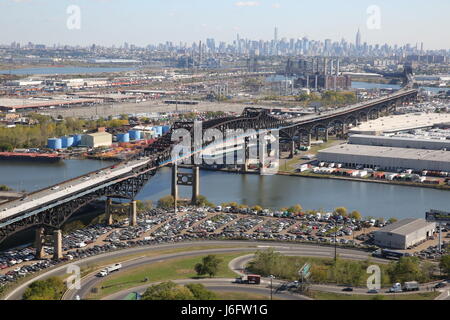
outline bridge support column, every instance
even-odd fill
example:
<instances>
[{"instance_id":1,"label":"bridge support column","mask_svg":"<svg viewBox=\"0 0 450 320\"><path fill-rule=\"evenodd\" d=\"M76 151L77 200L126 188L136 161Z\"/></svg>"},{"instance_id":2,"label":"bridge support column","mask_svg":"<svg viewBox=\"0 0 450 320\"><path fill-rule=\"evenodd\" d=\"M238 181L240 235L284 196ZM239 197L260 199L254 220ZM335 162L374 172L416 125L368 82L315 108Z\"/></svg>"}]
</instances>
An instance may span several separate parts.
<instances>
[{"instance_id":1,"label":"bridge support column","mask_svg":"<svg viewBox=\"0 0 450 320\"><path fill-rule=\"evenodd\" d=\"M329 128L325 129L325 136L324 141L327 142L329 141L329 129L327 129Z\"/></svg>"},{"instance_id":2,"label":"bridge support column","mask_svg":"<svg viewBox=\"0 0 450 320\"><path fill-rule=\"evenodd\" d=\"M43 258L45 254L44 247L45 230L43 227L39 227L36 231L35 236L35 247L36 249L35 258L39 260Z\"/></svg>"},{"instance_id":3,"label":"bridge support column","mask_svg":"<svg viewBox=\"0 0 450 320\"><path fill-rule=\"evenodd\" d=\"M174 164L172 167L172 174L171 193L172 197L175 199L175 203L178 199L178 186L177 181L178 169L178 165Z\"/></svg>"},{"instance_id":4,"label":"bridge support column","mask_svg":"<svg viewBox=\"0 0 450 320\"><path fill-rule=\"evenodd\" d=\"M312 134L310 133L309 132L307 139L307 146L310 147L311 147L312 138Z\"/></svg>"},{"instance_id":5,"label":"bridge support column","mask_svg":"<svg viewBox=\"0 0 450 320\"><path fill-rule=\"evenodd\" d=\"M243 154L244 158L243 161L242 170L245 174L246 173L249 171L249 159L250 155L249 148L248 143L249 145L249 138L245 137L244 140L243 148L244 148Z\"/></svg>"},{"instance_id":6,"label":"bridge support column","mask_svg":"<svg viewBox=\"0 0 450 320\"><path fill-rule=\"evenodd\" d=\"M60 230L55 230L53 233L53 245L54 247L53 260L59 260L63 258L62 249L62 231Z\"/></svg>"},{"instance_id":7,"label":"bridge support column","mask_svg":"<svg viewBox=\"0 0 450 320\"><path fill-rule=\"evenodd\" d=\"M346 138L348 128L346 124L344 124L342 125L341 138L344 139L345 139L345 136Z\"/></svg>"},{"instance_id":8,"label":"bridge support column","mask_svg":"<svg viewBox=\"0 0 450 320\"><path fill-rule=\"evenodd\" d=\"M112 200L111 198L107 198L106 203L106 222L108 226L111 226L113 223L112 206Z\"/></svg>"},{"instance_id":9,"label":"bridge support column","mask_svg":"<svg viewBox=\"0 0 450 320\"><path fill-rule=\"evenodd\" d=\"M290 157L291 159L294 158L296 144L294 140L293 139L290 143Z\"/></svg>"},{"instance_id":10,"label":"bridge support column","mask_svg":"<svg viewBox=\"0 0 450 320\"><path fill-rule=\"evenodd\" d=\"M131 227L137 226L137 204L136 200L132 200L130 203L129 212L129 226L133 226Z\"/></svg>"},{"instance_id":11,"label":"bridge support column","mask_svg":"<svg viewBox=\"0 0 450 320\"><path fill-rule=\"evenodd\" d=\"M192 167L193 180L192 183L192 204L196 204L198 199L200 195L200 170L199 166L196 165Z\"/></svg>"}]
</instances>

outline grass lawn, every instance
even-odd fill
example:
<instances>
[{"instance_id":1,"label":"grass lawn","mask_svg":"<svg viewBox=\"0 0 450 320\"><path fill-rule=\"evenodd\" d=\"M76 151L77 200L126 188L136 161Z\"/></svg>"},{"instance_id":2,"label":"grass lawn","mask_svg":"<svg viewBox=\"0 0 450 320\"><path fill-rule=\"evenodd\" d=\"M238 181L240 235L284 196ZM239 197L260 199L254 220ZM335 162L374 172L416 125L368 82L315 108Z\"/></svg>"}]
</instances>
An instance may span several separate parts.
<instances>
[{"instance_id":1,"label":"grass lawn","mask_svg":"<svg viewBox=\"0 0 450 320\"><path fill-rule=\"evenodd\" d=\"M194 266L201 261L205 254L193 257L173 259L155 263L148 265L139 267L108 277L97 285L98 293L88 295L87 299L97 299L125 289L142 285L145 278L150 282L155 282L172 280L196 278L197 274L194 270ZM215 255L222 260L216 278L233 278L237 275L227 267L231 260L249 253L244 251L242 253L224 254Z\"/></svg>"},{"instance_id":2,"label":"grass lawn","mask_svg":"<svg viewBox=\"0 0 450 320\"><path fill-rule=\"evenodd\" d=\"M441 294L438 292L416 293L414 294L401 294L393 295L395 294L383 295L360 295L344 294L324 292L315 291L310 295L316 300L433 300Z\"/></svg>"},{"instance_id":3,"label":"grass lawn","mask_svg":"<svg viewBox=\"0 0 450 320\"><path fill-rule=\"evenodd\" d=\"M303 156L307 154L316 155L319 151L345 142L344 140L338 140L334 137L330 137L328 142L324 142L323 144L317 145L313 145L309 151L303 151L292 159L288 159L280 161L280 171L287 172L295 172L296 168L297 165L303 161L304 162L305 161L300 158Z\"/></svg>"},{"instance_id":4,"label":"grass lawn","mask_svg":"<svg viewBox=\"0 0 450 320\"><path fill-rule=\"evenodd\" d=\"M104 261L100 264L89 264L81 269L81 276L83 277L91 273L101 269L107 266L112 264L130 260L135 259L146 257L154 257L164 255L190 251L196 251L213 249L217 249L238 248L242 247L244 252L248 248L256 248L253 246L247 246L243 245L241 246L219 245L204 245L202 246L199 242L198 246L175 248L177 249L170 249L154 251L145 252L137 253L110 259Z\"/></svg>"}]
</instances>

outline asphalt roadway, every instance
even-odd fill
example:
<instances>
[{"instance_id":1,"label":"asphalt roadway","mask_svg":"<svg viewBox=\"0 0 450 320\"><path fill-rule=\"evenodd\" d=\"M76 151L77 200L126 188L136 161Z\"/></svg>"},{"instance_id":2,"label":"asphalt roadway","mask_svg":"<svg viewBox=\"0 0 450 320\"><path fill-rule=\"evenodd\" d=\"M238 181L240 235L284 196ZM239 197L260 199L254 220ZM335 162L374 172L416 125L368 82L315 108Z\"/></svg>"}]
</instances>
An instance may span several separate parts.
<instances>
[{"instance_id":1,"label":"asphalt roadway","mask_svg":"<svg viewBox=\"0 0 450 320\"><path fill-rule=\"evenodd\" d=\"M82 269L89 266L98 265L104 267L107 261L124 259L122 271L153 263L164 260L171 259L218 253L228 253L247 252L251 253L257 250L261 250L271 247L280 252L285 254L315 257L334 257L334 247L321 246L302 244L272 243L253 241L198 241L194 242L173 243L138 247L116 251L95 256L74 262L72 265L76 265ZM69 265L66 264L47 271L25 282L4 296L4 300L21 300L24 291L32 282L54 276L62 276L67 275L67 269ZM64 299L74 299L77 294L81 297L86 295L90 290L99 280L94 273L83 278L81 282L81 289L68 291ZM366 260L369 256L368 252L358 250L338 248L338 253L341 258L357 260ZM183 252L163 255L156 257L143 257L128 261L124 261L131 255L146 254L157 251L176 249L187 249ZM201 246L227 246L230 248L222 248L202 250L193 250L189 251L189 247L198 247ZM385 262L383 259L378 262Z\"/></svg>"},{"instance_id":2,"label":"asphalt roadway","mask_svg":"<svg viewBox=\"0 0 450 320\"><path fill-rule=\"evenodd\" d=\"M209 279L195 280L189 279L191 280L175 280L172 282L182 285L193 283L202 283L207 289L218 292L233 292L262 295L270 299L271 291L270 285L266 280L260 286L251 285L242 285L233 283L234 279ZM101 300L123 300L129 294L135 292L142 294L146 291L145 290L152 284L147 284L142 286L136 287L121 291L105 297ZM274 282L272 289L273 299L282 300L312 300L312 299L304 296L287 292L276 292L276 288L279 284ZM151 283L156 284L158 283Z\"/></svg>"}]
</instances>

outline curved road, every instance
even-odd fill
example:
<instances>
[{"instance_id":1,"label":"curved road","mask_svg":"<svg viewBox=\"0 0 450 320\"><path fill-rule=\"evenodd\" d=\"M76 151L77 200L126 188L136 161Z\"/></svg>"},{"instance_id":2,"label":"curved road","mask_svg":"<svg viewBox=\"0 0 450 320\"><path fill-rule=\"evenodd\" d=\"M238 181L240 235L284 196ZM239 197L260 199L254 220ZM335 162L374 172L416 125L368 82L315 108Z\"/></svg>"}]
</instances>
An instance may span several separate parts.
<instances>
[{"instance_id":1,"label":"curved road","mask_svg":"<svg viewBox=\"0 0 450 320\"><path fill-rule=\"evenodd\" d=\"M207 254L220 253L254 252L256 250L261 250L271 247L282 254L316 257L334 257L334 247L329 247L304 244L272 243L253 241L198 241L196 242L174 243L138 247L107 253L77 261L71 264L81 268L96 265L102 266L112 259L116 260L125 259L121 262L123 266L122 271L144 265L170 259L189 257ZM63 265L47 271L25 282L7 294L3 299L8 300L21 300L24 291L32 282L54 276L62 276L66 275L67 265ZM71 290L65 295L65 299L73 299L77 295L84 297L99 280L94 273L83 278L81 282L81 290ZM369 256L369 252L351 249L345 249L339 248L338 253L341 258L357 260L366 260ZM152 257L145 257L144 255L156 251L167 250L172 250L174 249L187 249L183 252L181 252ZM200 246L227 246L230 248L223 248L200 250L193 250L189 251L189 248ZM134 260L125 261L130 255L137 256ZM372 260L382 262L386 262L385 260L377 259ZM139 253L144 256L138 257Z\"/></svg>"},{"instance_id":2,"label":"curved road","mask_svg":"<svg viewBox=\"0 0 450 320\"><path fill-rule=\"evenodd\" d=\"M264 285L257 286L241 285L232 283L235 279L209 279L195 280L189 279L191 280L175 280L171 282L183 285L193 283L202 283L208 290L223 292L235 292L253 294L263 295L270 298L270 283L263 283ZM142 295L148 287L153 284L158 284L156 283L152 283L128 289L127 289L105 297L103 300L123 300L129 293L137 292ZM311 300L310 298L299 295L288 293L290 292L275 293L276 286L274 282L273 291L273 295L274 299L291 300Z\"/></svg>"}]
</instances>

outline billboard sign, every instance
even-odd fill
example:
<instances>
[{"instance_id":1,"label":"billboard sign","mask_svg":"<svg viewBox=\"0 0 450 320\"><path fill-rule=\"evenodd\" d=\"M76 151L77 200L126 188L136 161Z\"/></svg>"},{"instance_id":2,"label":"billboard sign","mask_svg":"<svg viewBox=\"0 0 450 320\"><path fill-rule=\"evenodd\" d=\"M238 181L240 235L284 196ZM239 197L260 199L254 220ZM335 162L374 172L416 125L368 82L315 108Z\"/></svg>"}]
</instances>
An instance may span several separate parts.
<instances>
[{"instance_id":1,"label":"billboard sign","mask_svg":"<svg viewBox=\"0 0 450 320\"><path fill-rule=\"evenodd\" d=\"M430 210L430 211L426 213L426 221L430 222L445 223L450 223L450 212L446 212L437 210Z\"/></svg>"}]
</instances>

